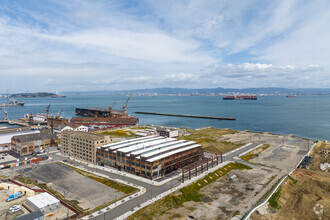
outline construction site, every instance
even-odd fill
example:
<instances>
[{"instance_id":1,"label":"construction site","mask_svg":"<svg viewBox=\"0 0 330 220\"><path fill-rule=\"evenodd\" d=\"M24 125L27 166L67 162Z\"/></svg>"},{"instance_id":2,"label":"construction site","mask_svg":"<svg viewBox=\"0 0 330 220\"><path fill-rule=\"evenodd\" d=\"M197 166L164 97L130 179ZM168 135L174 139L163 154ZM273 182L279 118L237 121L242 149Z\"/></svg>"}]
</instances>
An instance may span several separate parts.
<instances>
[{"instance_id":1,"label":"construction site","mask_svg":"<svg viewBox=\"0 0 330 220\"><path fill-rule=\"evenodd\" d=\"M304 160L297 166L301 168L295 169L283 182L266 204L259 208L251 215L251 219L259 220L274 219L330 219L330 173L329 175L330 167L329 161L330 151L330 144L327 142L318 142L311 152L310 155L311 160Z\"/></svg>"},{"instance_id":2,"label":"construction site","mask_svg":"<svg viewBox=\"0 0 330 220\"><path fill-rule=\"evenodd\" d=\"M281 178L289 173L293 169L314 143L313 141L291 135L279 135L267 133L259 133L247 131L241 131L235 132L219 130L222 135L218 137L220 143L244 144L253 143L257 143L256 148L242 154L237 153L232 160L245 165L253 169L233 169L224 175L216 175L226 172L227 168L219 169L216 174L213 174L202 180L197 182L202 187L198 192L200 200L189 197L188 201L184 202L177 207L175 202L171 203L172 199L167 199L140 211L133 215L131 219L140 219L144 216L151 216L158 219L219 219L240 219L253 208L253 206L263 200L264 196L276 185ZM173 193L173 196L178 199L185 195L185 192L181 190ZM196 140L200 140L204 141L203 130L197 136L197 132L193 133ZM214 152L217 146L213 143L213 148L207 147L204 150ZM192 136L187 135L188 139L192 139ZM224 160L226 163L226 155L224 155ZM223 149L229 144L224 144ZM173 198L173 201L177 200Z\"/></svg>"}]
</instances>

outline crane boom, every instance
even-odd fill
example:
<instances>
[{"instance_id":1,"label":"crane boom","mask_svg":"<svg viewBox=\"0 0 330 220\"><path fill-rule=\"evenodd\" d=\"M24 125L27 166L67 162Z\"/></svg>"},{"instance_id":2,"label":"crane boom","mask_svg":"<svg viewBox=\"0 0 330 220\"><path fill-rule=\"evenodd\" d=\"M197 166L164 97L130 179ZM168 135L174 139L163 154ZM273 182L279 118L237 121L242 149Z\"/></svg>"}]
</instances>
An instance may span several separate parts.
<instances>
[{"instance_id":1,"label":"crane boom","mask_svg":"<svg viewBox=\"0 0 330 220\"><path fill-rule=\"evenodd\" d=\"M127 107L128 102L131 96L132 95L129 95L125 104L125 107Z\"/></svg>"}]
</instances>

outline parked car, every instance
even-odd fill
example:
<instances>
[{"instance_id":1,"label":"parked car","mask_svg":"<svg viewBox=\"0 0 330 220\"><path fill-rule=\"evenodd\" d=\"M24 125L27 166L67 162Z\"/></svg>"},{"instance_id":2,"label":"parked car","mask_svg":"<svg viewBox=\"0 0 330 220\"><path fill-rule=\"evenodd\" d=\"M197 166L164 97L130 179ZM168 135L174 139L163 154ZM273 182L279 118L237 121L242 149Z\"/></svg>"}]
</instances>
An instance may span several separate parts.
<instances>
[{"instance_id":1,"label":"parked car","mask_svg":"<svg viewBox=\"0 0 330 220\"><path fill-rule=\"evenodd\" d=\"M11 207L10 208L11 212L13 213L18 211L21 210L21 206L19 205L15 205Z\"/></svg>"}]
</instances>

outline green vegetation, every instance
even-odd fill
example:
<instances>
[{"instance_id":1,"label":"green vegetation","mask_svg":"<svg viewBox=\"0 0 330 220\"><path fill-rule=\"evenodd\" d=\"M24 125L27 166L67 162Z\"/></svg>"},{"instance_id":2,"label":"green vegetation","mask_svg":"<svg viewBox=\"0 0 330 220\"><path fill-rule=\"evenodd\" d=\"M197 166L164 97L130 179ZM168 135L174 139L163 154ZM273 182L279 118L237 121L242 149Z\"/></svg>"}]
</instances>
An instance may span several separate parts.
<instances>
[{"instance_id":1,"label":"green vegetation","mask_svg":"<svg viewBox=\"0 0 330 220\"><path fill-rule=\"evenodd\" d=\"M8 97L13 98L28 98L43 97L52 97L50 96L55 95L54 93L42 92L39 92L35 93L21 93L13 94Z\"/></svg>"},{"instance_id":2,"label":"green vegetation","mask_svg":"<svg viewBox=\"0 0 330 220\"><path fill-rule=\"evenodd\" d=\"M178 193L171 194L140 210L128 218L131 219L156 219L163 214L169 210L175 208L182 206L184 202L190 201L201 202L204 195L198 191L202 188L217 180L217 179L226 174L231 170L236 169L252 169L245 165L238 163L231 163L207 175L203 178L181 189L180 189Z\"/></svg>"},{"instance_id":3,"label":"green vegetation","mask_svg":"<svg viewBox=\"0 0 330 220\"><path fill-rule=\"evenodd\" d=\"M42 189L48 192L58 198L59 198L80 212L81 212L85 211L80 207L78 206L78 202L75 200L68 200L60 193L47 186L47 184L43 183L39 183L36 181L30 178L28 178L24 177L20 175L15 178L15 179L22 183L27 184L29 184L37 186Z\"/></svg>"},{"instance_id":4,"label":"green vegetation","mask_svg":"<svg viewBox=\"0 0 330 220\"><path fill-rule=\"evenodd\" d=\"M281 190L281 188L277 190L270 198L268 202L269 202L269 206L276 209L280 209L282 207L278 204L278 200L280 196L282 188Z\"/></svg>"},{"instance_id":5,"label":"green vegetation","mask_svg":"<svg viewBox=\"0 0 330 220\"><path fill-rule=\"evenodd\" d=\"M57 162L67 166L68 166L80 174L90 178L101 183L110 187L126 194L125 196L118 198L102 205L97 207L92 210L85 210L78 206L79 202L80 201L74 200L69 200L67 199L60 193L47 186L47 184L43 183L39 183L31 178L27 178L20 175L15 178L17 180L21 182L21 183L33 185L45 190L56 197L57 197L64 201L71 206L80 212L85 214L89 214L102 209L121 199L138 191L139 190L135 188L115 181L100 177L85 171L79 169L60 162Z\"/></svg>"},{"instance_id":6,"label":"green vegetation","mask_svg":"<svg viewBox=\"0 0 330 220\"><path fill-rule=\"evenodd\" d=\"M228 142L221 140L221 136L228 134L232 134L237 133L239 132L227 129L226 129L204 128L206 129L202 129L196 130L188 129L187 132L191 134L190 135L179 137L178 139L188 140L191 141L195 141L203 146L205 152L214 153L218 154L227 152L239 147L243 144L239 144Z\"/></svg>"},{"instance_id":7,"label":"green vegetation","mask_svg":"<svg viewBox=\"0 0 330 220\"><path fill-rule=\"evenodd\" d=\"M66 164L59 162L60 163L64 165L68 166L78 173L85 176L90 178L101 183L126 194L132 194L138 191L138 189L109 179L97 176L89 172L85 171L82 170Z\"/></svg>"},{"instance_id":8,"label":"green vegetation","mask_svg":"<svg viewBox=\"0 0 330 220\"><path fill-rule=\"evenodd\" d=\"M152 127L146 126L142 126L144 125L140 126L136 126L130 127L130 129L134 129L141 130L145 129L149 129Z\"/></svg>"},{"instance_id":9,"label":"green vegetation","mask_svg":"<svg viewBox=\"0 0 330 220\"><path fill-rule=\"evenodd\" d=\"M297 183L299 181L293 178L294 177L289 176L289 178L293 183Z\"/></svg>"},{"instance_id":10,"label":"green vegetation","mask_svg":"<svg viewBox=\"0 0 330 220\"><path fill-rule=\"evenodd\" d=\"M270 147L270 145L268 144L264 144L264 145L254 150L253 151L242 156L241 155L241 159L247 162L249 162L249 160L256 156L256 155Z\"/></svg>"},{"instance_id":11,"label":"green vegetation","mask_svg":"<svg viewBox=\"0 0 330 220\"><path fill-rule=\"evenodd\" d=\"M109 131L96 132L97 134L106 135L110 135L112 137L122 138L125 137L135 137L135 133L131 131L119 130L107 130Z\"/></svg>"}]
</instances>

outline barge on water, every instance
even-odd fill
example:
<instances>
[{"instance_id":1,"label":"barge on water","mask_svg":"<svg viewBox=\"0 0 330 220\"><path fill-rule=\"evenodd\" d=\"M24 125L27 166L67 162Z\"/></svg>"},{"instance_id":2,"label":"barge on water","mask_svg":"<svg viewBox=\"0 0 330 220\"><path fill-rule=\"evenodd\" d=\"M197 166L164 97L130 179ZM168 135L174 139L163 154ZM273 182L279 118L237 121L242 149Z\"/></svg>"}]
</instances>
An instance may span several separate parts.
<instances>
[{"instance_id":1,"label":"barge on water","mask_svg":"<svg viewBox=\"0 0 330 220\"><path fill-rule=\"evenodd\" d=\"M1 107L6 106L24 106L25 103L23 102L18 101L14 99L10 99L9 102L10 103L6 103L0 104Z\"/></svg>"},{"instance_id":2,"label":"barge on water","mask_svg":"<svg viewBox=\"0 0 330 220\"><path fill-rule=\"evenodd\" d=\"M227 96L223 97L223 100L257 100L257 96L255 95L235 95L237 96L231 95L233 96Z\"/></svg>"}]
</instances>

